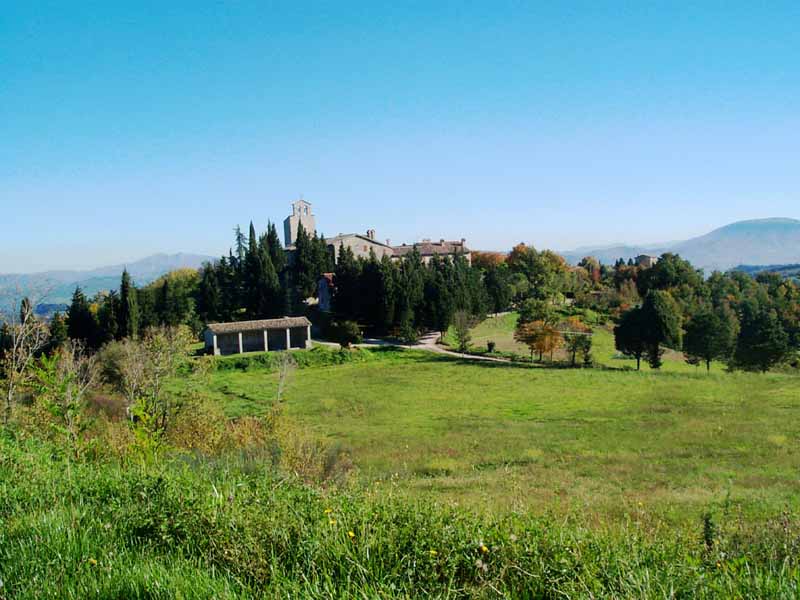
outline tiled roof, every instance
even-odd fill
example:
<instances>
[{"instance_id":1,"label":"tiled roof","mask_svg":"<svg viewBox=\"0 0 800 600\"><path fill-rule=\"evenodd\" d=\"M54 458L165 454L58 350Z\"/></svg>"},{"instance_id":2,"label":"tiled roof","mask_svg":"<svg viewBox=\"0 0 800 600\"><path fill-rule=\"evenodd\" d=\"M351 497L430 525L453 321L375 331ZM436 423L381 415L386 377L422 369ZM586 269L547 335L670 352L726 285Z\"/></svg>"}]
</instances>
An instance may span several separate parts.
<instances>
[{"instance_id":1,"label":"tiled roof","mask_svg":"<svg viewBox=\"0 0 800 600\"><path fill-rule=\"evenodd\" d=\"M310 326L311 322L305 317L284 317L273 319L210 324L207 326L210 331L215 334L235 333L247 331L258 331L268 329L281 329Z\"/></svg>"},{"instance_id":2,"label":"tiled roof","mask_svg":"<svg viewBox=\"0 0 800 600\"><path fill-rule=\"evenodd\" d=\"M393 248L395 256L404 256L409 253L416 247L421 256L436 256L434 255L446 256L458 254L467 254L471 252L464 243L453 241L441 241L439 242L421 242L408 245L396 246Z\"/></svg>"}]
</instances>

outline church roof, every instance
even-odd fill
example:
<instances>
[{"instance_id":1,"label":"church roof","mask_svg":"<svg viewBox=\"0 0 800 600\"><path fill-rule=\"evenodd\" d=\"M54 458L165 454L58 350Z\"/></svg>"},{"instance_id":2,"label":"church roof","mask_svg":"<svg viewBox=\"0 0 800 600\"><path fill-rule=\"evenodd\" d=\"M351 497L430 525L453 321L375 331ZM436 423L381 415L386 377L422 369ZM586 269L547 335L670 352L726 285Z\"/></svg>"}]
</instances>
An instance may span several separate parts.
<instances>
[{"instance_id":1,"label":"church roof","mask_svg":"<svg viewBox=\"0 0 800 600\"><path fill-rule=\"evenodd\" d=\"M330 238L326 238L327 245L337 245L341 242L347 239L353 238L357 238L364 241L380 246L388 248L393 248L386 244L375 239L362 234L353 233L351 234L340 234L334 237Z\"/></svg>"}]
</instances>

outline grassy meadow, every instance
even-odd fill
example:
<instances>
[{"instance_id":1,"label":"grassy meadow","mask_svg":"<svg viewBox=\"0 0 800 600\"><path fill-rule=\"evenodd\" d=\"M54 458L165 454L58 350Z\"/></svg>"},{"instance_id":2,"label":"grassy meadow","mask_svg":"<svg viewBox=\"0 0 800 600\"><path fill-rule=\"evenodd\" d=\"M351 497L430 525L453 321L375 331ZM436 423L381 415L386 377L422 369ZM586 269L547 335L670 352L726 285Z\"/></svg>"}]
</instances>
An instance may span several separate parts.
<instances>
[{"instance_id":1,"label":"grassy meadow","mask_svg":"<svg viewBox=\"0 0 800 600\"><path fill-rule=\"evenodd\" d=\"M478 362L420 350L317 348L292 354L296 365L284 381L282 401L277 403L282 353L203 359L171 384L172 391L200 398L175 426L175 445L156 450L121 422L99 419L79 460L62 444L21 427L0 431L0 600L38 598L602 598L796 598L800 592L800 454L800 378L790 374L705 373L671 356L662 372L630 370L631 362L614 357L608 330L595 338L596 369L574 369L526 363ZM502 325L483 324L496 339L514 323L511 315Z\"/></svg>"},{"instance_id":2,"label":"grassy meadow","mask_svg":"<svg viewBox=\"0 0 800 600\"><path fill-rule=\"evenodd\" d=\"M709 507L735 506L748 520L774 514L800 501L798 440L800 436L800 379L789 374L707 373L676 360L667 362L674 370L638 372L604 367L592 369L543 368L529 365L470 362L420 351L361 351L369 360L293 371L285 393L282 411L294 423L349 454L363 485L390 488L394 494L430 498L488 512L523 510L539 513L578 514L590 521L622 523L633 515L645 514L671 522L696 522ZM261 367L216 370L205 389L205 395L232 416L266 414L274 401L278 375ZM601 342L597 350L600 363L630 367L629 362L604 356Z\"/></svg>"}]
</instances>

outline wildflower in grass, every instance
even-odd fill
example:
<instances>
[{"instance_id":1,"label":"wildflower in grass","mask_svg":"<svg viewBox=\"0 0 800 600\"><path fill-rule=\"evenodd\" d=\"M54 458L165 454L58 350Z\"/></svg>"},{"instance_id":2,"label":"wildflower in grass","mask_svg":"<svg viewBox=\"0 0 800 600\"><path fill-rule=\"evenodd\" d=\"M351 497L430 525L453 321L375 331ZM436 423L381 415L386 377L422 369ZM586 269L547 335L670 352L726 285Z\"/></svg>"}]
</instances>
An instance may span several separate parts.
<instances>
[{"instance_id":1,"label":"wildflower in grass","mask_svg":"<svg viewBox=\"0 0 800 600\"><path fill-rule=\"evenodd\" d=\"M93 558L89 558L87 562L92 566L96 566L98 563L98 561L97 560Z\"/></svg>"},{"instance_id":2,"label":"wildflower in grass","mask_svg":"<svg viewBox=\"0 0 800 600\"><path fill-rule=\"evenodd\" d=\"M432 549L429 551L430 556L434 557L438 555L438 553L436 550Z\"/></svg>"},{"instance_id":3,"label":"wildflower in grass","mask_svg":"<svg viewBox=\"0 0 800 600\"><path fill-rule=\"evenodd\" d=\"M480 551L484 554L485 554L489 553L489 549L486 545L482 544L480 546Z\"/></svg>"},{"instance_id":4,"label":"wildflower in grass","mask_svg":"<svg viewBox=\"0 0 800 600\"><path fill-rule=\"evenodd\" d=\"M354 537L355 539L355 533L352 531L348 531L347 533L349 538L353 539Z\"/></svg>"},{"instance_id":5,"label":"wildflower in grass","mask_svg":"<svg viewBox=\"0 0 800 600\"><path fill-rule=\"evenodd\" d=\"M334 511L330 508L326 508L324 511L324 514L327 515L331 514Z\"/></svg>"},{"instance_id":6,"label":"wildflower in grass","mask_svg":"<svg viewBox=\"0 0 800 600\"><path fill-rule=\"evenodd\" d=\"M330 525L332 526L336 524L336 520L334 519L330 519L329 522Z\"/></svg>"}]
</instances>

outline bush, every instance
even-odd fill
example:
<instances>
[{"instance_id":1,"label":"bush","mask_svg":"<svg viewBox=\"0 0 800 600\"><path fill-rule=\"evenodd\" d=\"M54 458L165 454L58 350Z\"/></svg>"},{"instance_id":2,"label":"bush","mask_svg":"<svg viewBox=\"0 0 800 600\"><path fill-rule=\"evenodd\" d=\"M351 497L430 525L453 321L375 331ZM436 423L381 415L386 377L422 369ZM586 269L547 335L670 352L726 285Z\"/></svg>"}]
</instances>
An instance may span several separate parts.
<instances>
[{"instance_id":1,"label":"bush","mask_svg":"<svg viewBox=\"0 0 800 600\"><path fill-rule=\"evenodd\" d=\"M333 340L340 344L341 348L349 348L355 344L363 343L363 337L358 324L353 321L343 321L335 324L333 328Z\"/></svg>"}]
</instances>

